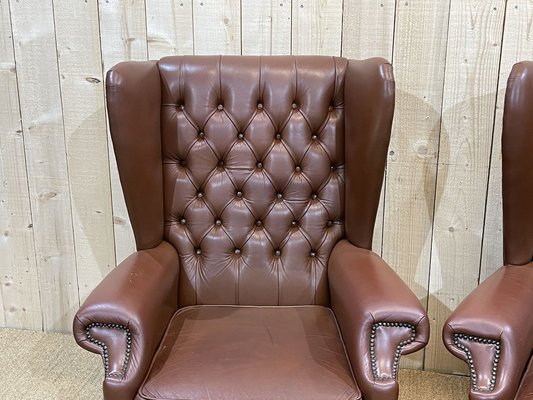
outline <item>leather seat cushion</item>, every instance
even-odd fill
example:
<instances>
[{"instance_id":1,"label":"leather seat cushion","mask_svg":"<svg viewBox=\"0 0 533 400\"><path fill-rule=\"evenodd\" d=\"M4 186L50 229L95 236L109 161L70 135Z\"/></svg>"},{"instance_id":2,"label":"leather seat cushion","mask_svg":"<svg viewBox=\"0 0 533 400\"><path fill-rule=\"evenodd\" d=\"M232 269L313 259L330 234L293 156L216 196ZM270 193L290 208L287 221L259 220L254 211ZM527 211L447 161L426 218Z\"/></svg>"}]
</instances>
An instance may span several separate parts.
<instances>
[{"instance_id":1,"label":"leather seat cushion","mask_svg":"<svg viewBox=\"0 0 533 400\"><path fill-rule=\"evenodd\" d=\"M244 306L190 306L177 311L171 321L145 381L139 390L138 399L193 400L261 399L292 400L361 399L361 393L354 380L333 312L328 308L321 306L276 306L266 307Z\"/></svg>"}]
</instances>

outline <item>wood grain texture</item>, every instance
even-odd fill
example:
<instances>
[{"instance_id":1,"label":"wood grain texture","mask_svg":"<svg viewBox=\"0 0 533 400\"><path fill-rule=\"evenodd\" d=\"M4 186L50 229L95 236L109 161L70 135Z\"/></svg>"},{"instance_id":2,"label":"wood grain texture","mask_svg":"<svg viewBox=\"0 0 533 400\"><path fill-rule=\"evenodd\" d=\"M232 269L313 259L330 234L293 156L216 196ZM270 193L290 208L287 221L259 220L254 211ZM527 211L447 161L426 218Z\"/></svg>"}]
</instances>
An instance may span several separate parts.
<instances>
[{"instance_id":1,"label":"wood grain texture","mask_svg":"<svg viewBox=\"0 0 533 400\"><path fill-rule=\"evenodd\" d=\"M99 7L101 46L103 68L105 72L121 61L142 61L148 59L145 4L143 0L118 0L111 2L104 0L100 0ZM120 182L112 144L109 134L109 129L107 126L110 168L114 227L116 262L118 264L135 251L135 242Z\"/></svg>"},{"instance_id":2,"label":"wood grain texture","mask_svg":"<svg viewBox=\"0 0 533 400\"><path fill-rule=\"evenodd\" d=\"M505 6L505 0L451 0L440 145L437 178L436 202L432 245L428 313L432 326L432 332L441 332L444 321L463 298L477 286L481 256L481 243L494 115ZM466 372L465 363L443 351L440 335L432 335L426 351L425 363L426 368L443 371Z\"/></svg>"},{"instance_id":3,"label":"wood grain texture","mask_svg":"<svg viewBox=\"0 0 533 400\"><path fill-rule=\"evenodd\" d=\"M384 0L380 1L370 0L345 0L344 5L342 37L342 55L347 58L362 59L374 57L382 57L392 62L394 30L396 7L396 0Z\"/></svg>"},{"instance_id":4,"label":"wood grain texture","mask_svg":"<svg viewBox=\"0 0 533 400\"><path fill-rule=\"evenodd\" d=\"M194 1L193 5L194 25L194 54L224 54L237 55L241 54L241 23L240 2L229 0L204 0L200 1Z\"/></svg>"},{"instance_id":5,"label":"wood grain texture","mask_svg":"<svg viewBox=\"0 0 533 400\"><path fill-rule=\"evenodd\" d=\"M371 0L345 0L344 5L342 35L342 47L341 52L343 57L355 59L364 59L374 57L381 57L393 62L393 43L396 7L396 0L385 0L378 2ZM382 190L375 225L372 248L377 254L382 255L384 221L385 177L384 186Z\"/></svg>"},{"instance_id":6,"label":"wood grain texture","mask_svg":"<svg viewBox=\"0 0 533 400\"><path fill-rule=\"evenodd\" d=\"M440 127L449 14L449 1L436 0L424 2L398 2L396 14L396 28L394 46L394 57L397 103L389 152L387 171L383 243L383 257L409 285L424 304L428 302L428 286L435 191L436 169L439 146ZM402 359L403 366L422 368L424 352L418 352Z\"/></svg>"},{"instance_id":7,"label":"wood grain texture","mask_svg":"<svg viewBox=\"0 0 533 400\"><path fill-rule=\"evenodd\" d=\"M503 263L503 231L502 220L501 145L502 121L503 117L505 93L507 79L514 64L523 60L533 60L533 33L532 29L533 19L533 3L529 0L515 0L507 3L498 87L498 91L493 134L493 142L490 169L489 183L485 216L485 224L483 234L483 248L481 262L480 283L498 269Z\"/></svg>"},{"instance_id":8,"label":"wood grain texture","mask_svg":"<svg viewBox=\"0 0 533 400\"><path fill-rule=\"evenodd\" d=\"M79 295L82 300L86 298L90 292L107 274L115 264L114 248L108 245L114 241L107 138L104 105L104 95L97 1L75 2L67 0L54 0L54 11L64 125L73 221Z\"/></svg>"},{"instance_id":9,"label":"wood grain texture","mask_svg":"<svg viewBox=\"0 0 533 400\"><path fill-rule=\"evenodd\" d=\"M79 305L79 299L67 162L59 80L52 3L39 1L11 2L11 17L18 78L18 83L32 215L43 322L43 329L51 331L70 329L74 313Z\"/></svg>"},{"instance_id":10,"label":"wood grain texture","mask_svg":"<svg viewBox=\"0 0 533 400\"><path fill-rule=\"evenodd\" d=\"M194 50L193 29L193 17L192 0L146 0L147 37L148 53L150 59L159 59L165 56L176 55L193 54Z\"/></svg>"},{"instance_id":11,"label":"wood grain texture","mask_svg":"<svg viewBox=\"0 0 533 400\"><path fill-rule=\"evenodd\" d=\"M276 55L291 54L292 0L274 0L259 2L256 0L241 0L242 18L242 55Z\"/></svg>"},{"instance_id":12,"label":"wood grain texture","mask_svg":"<svg viewBox=\"0 0 533 400\"><path fill-rule=\"evenodd\" d=\"M9 326L19 328L42 329L41 308L32 221L23 133L20 118L20 109L17 82L17 78L11 29L11 20L8 3L4 1L0 3L0 326Z\"/></svg>"},{"instance_id":13,"label":"wood grain texture","mask_svg":"<svg viewBox=\"0 0 533 400\"><path fill-rule=\"evenodd\" d=\"M329 55L339 56L341 52L342 22L342 0L293 0L292 9L293 20L292 31L292 53L302 55L306 54Z\"/></svg>"}]
</instances>

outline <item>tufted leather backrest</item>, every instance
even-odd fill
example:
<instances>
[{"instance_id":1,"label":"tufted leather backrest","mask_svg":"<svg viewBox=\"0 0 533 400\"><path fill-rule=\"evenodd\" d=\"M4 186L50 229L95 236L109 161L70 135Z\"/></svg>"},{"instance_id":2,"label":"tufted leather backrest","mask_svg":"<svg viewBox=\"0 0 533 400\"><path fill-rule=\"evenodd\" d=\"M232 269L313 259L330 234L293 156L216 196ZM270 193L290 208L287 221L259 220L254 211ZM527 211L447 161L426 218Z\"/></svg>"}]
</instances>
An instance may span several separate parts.
<instances>
[{"instance_id":1,"label":"tufted leather backrest","mask_svg":"<svg viewBox=\"0 0 533 400\"><path fill-rule=\"evenodd\" d=\"M502 146L503 225L504 251L504 260L506 264L520 265L529 263L533 258L533 204L531 200L533 193L533 158L530 154L533 150L533 114L531 110L533 106L533 61L524 61L513 66L508 80L505 101L503 121Z\"/></svg>"},{"instance_id":2,"label":"tufted leather backrest","mask_svg":"<svg viewBox=\"0 0 533 400\"><path fill-rule=\"evenodd\" d=\"M179 306L195 304L285 305L304 304L329 304L327 265L332 248L343 236L359 247L370 248L382 181L394 102L394 90L391 67L382 59L355 61L335 57L293 56L275 57L182 56L165 58L156 63L121 63L109 71L107 86L110 125L122 184L138 248L148 248L165 239L176 247L180 256Z\"/></svg>"},{"instance_id":3,"label":"tufted leather backrest","mask_svg":"<svg viewBox=\"0 0 533 400\"><path fill-rule=\"evenodd\" d=\"M184 57L171 57L159 61L162 85L162 134L165 217L165 238L178 248L182 267L179 291L181 304L323 304L328 302L326 268L330 252L344 232L344 126L343 83L347 60L334 58Z\"/></svg>"}]
</instances>

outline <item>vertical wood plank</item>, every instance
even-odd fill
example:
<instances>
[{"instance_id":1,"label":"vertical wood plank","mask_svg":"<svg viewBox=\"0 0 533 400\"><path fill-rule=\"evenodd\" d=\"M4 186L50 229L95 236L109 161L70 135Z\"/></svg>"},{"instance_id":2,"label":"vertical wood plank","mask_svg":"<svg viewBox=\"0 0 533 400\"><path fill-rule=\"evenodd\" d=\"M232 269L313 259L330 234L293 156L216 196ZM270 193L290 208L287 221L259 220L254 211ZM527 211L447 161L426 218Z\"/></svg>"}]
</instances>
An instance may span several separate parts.
<instances>
[{"instance_id":1,"label":"vertical wood plank","mask_svg":"<svg viewBox=\"0 0 533 400\"><path fill-rule=\"evenodd\" d=\"M17 74L15 64L9 5L7 1L0 1L0 326L38 330L42 329L41 309L30 203L24 146L20 116L20 109L17 85Z\"/></svg>"},{"instance_id":2,"label":"vertical wood plank","mask_svg":"<svg viewBox=\"0 0 533 400\"><path fill-rule=\"evenodd\" d=\"M237 55L241 54L241 23L240 2L232 0L195 0L193 3L193 11L194 19L193 23L194 37L194 50L195 54L224 54Z\"/></svg>"},{"instance_id":3,"label":"vertical wood plank","mask_svg":"<svg viewBox=\"0 0 533 400\"><path fill-rule=\"evenodd\" d=\"M78 282L80 298L84 299L111 269L115 262L113 226L108 153L104 104L104 97L97 0L74 2L67 0L53 0L54 10L59 68L70 188L73 216Z\"/></svg>"},{"instance_id":4,"label":"vertical wood plank","mask_svg":"<svg viewBox=\"0 0 533 400\"><path fill-rule=\"evenodd\" d=\"M437 159L439 147L440 121L443 93L449 10L449 1L433 0L421 2L398 2L396 16L396 28L394 44L394 58L397 102L391 142L389 148L386 188L383 246L383 257L412 289L423 304L427 304L429 274ZM423 368L423 351L402 358L402 365L415 368Z\"/></svg>"},{"instance_id":5,"label":"vertical wood plank","mask_svg":"<svg viewBox=\"0 0 533 400\"><path fill-rule=\"evenodd\" d=\"M11 14L18 79L23 131L24 136L36 251L43 321L43 328L47 331L69 331L73 316L79 305L71 207L67 166L65 154L65 142L55 38L52 2L38 1L11 2Z\"/></svg>"},{"instance_id":6,"label":"vertical wood plank","mask_svg":"<svg viewBox=\"0 0 533 400\"><path fill-rule=\"evenodd\" d=\"M392 62L393 52L393 41L394 33L396 0L385 0L378 2L371 0L345 0L344 5L342 35L342 55L347 58L362 59L374 57L382 57ZM384 223L385 181L381 194L376 220L372 247L373 251L381 255Z\"/></svg>"},{"instance_id":7,"label":"vertical wood plank","mask_svg":"<svg viewBox=\"0 0 533 400\"><path fill-rule=\"evenodd\" d=\"M451 4L439 157L437 175L437 187L431 260L430 291L428 310L433 332L441 332L444 321L460 302L478 283L485 200L488 181L488 171L493 124L505 5L505 0L452 0ZM466 372L465 364L443 350L439 334L432 335L426 351L425 368L451 372Z\"/></svg>"},{"instance_id":8,"label":"vertical wood plank","mask_svg":"<svg viewBox=\"0 0 533 400\"><path fill-rule=\"evenodd\" d=\"M102 60L105 72L119 62L133 60L147 60L148 53L146 35L146 22L145 5L143 0L123 0L111 1L99 0L99 9L101 45ZM118 171L108 127L108 140L114 227L116 262L119 263L135 251L135 242L119 178Z\"/></svg>"},{"instance_id":9,"label":"vertical wood plank","mask_svg":"<svg viewBox=\"0 0 533 400\"><path fill-rule=\"evenodd\" d=\"M293 9L292 13L293 17L292 34L292 53L296 54L333 55L337 56L341 54L342 22L343 17L342 12L343 7L342 0L293 0Z\"/></svg>"},{"instance_id":10,"label":"vertical wood plank","mask_svg":"<svg viewBox=\"0 0 533 400\"><path fill-rule=\"evenodd\" d=\"M192 0L146 0L147 39L149 59L159 59L165 56L176 55L193 54L194 49L193 36L193 29Z\"/></svg>"},{"instance_id":11,"label":"vertical wood plank","mask_svg":"<svg viewBox=\"0 0 533 400\"><path fill-rule=\"evenodd\" d=\"M533 2L525 0L508 1L505 21L501 60L495 121L493 136L493 146L491 160L487 204L485 215L485 225L483 235L483 246L480 277L480 282L485 279L503 264L503 241L502 210L502 198L501 143L502 123L504 108L505 91L508 77L512 67L516 62L533 59L533 38L531 34L531 24L533 20Z\"/></svg>"},{"instance_id":12,"label":"vertical wood plank","mask_svg":"<svg viewBox=\"0 0 533 400\"><path fill-rule=\"evenodd\" d=\"M347 58L362 59L374 57L382 57L392 61L396 0L384 0L380 1L370 0L344 0L344 6L342 36L342 55Z\"/></svg>"},{"instance_id":13,"label":"vertical wood plank","mask_svg":"<svg viewBox=\"0 0 533 400\"><path fill-rule=\"evenodd\" d=\"M255 0L241 0L242 18L242 55L286 55L291 54L292 0L273 0L262 2L258 2Z\"/></svg>"}]
</instances>

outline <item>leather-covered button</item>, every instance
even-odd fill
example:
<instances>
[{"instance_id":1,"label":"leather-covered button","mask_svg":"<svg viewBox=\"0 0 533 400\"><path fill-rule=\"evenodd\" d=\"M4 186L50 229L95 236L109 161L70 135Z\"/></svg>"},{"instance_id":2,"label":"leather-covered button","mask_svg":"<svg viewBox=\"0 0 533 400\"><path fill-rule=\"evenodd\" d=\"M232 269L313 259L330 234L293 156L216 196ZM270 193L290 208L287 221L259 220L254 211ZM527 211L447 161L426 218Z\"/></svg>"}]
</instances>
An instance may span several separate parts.
<instances>
[{"instance_id":1,"label":"leather-covered button","mask_svg":"<svg viewBox=\"0 0 533 400\"><path fill-rule=\"evenodd\" d=\"M181 111L184 111L185 108L184 105L180 105L179 107Z\"/></svg>"},{"instance_id":2,"label":"leather-covered button","mask_svg":"<svg viewBox=\"0 0 533 400\"><path fill-rule=\"evenodd\" d=\"M201 249L200 248L196 248L195 252L197 255L201 255L202 253Z\"/></svg>"},{"instance_id":3,"label":"leather-covered button","mask_svg":"<svg viewBox=\"0 0 533 400\"><path fill-rule=\"evenodd\" d=\"M256 165L256 166L258 169L262 169L263 167L263 166L262 162L260 162L258 161Z\"/></svg>"},{"instance_id":4,"label":"leather-covered button","mask_svg":"<svg viewBox=\"0 0 533 400\"><path fill-rule=\"evenodd\" d=\"M318 195L314 193L311 195L311 199L316 200L318 196L316 196Z\"/></svg>"},{"instance_id":5,"label":"leather-covered button","mask_svg":"<svg viewBox=\"0 0 533 400\"><path fill-rule=\"evenodd\" d=\"M301 167L300 166L296 166L295 169L296 172L301 172Z\"/></svg>"},{"instance_id":6,"label":"leather-covered button","mask_svg":"<svg viewBox=\"0 0 533 400\"><path fill-rule=\"evenodd\" d=\"M318 138L319 137L315 134L311 136L311 139L314 141L316 141Z\"/></svg>"},{"instance_id":7,"label":"leather-covered button","mask_svg":"<svg viewBox=\"0 0 533 400\"><path fill-rule=\"evenodd\" d=\"M335 171L336 169L336 168L333 164L330 168L331 171Z\"/></svg>"},{"instance_id":8,"label":"leather-covered button","mask_svg":"<svg viewBox=\"0 0 533 400\"><path fill-rule=\"evenodd\" d=\"M181 160L180 163L181 166L185 167L186 165L186 160Z\"/></svg>"},{"instance_id":9,"label":"leather-covered button","mask_svg":"<svg viewBox=\"0 0 533 400\"><path fill-rule=\"evenodd\" d=\"M186 219L185 218L181 218L180 220L180 224L183 225L187 224L186 223Z\"/></svg>"},{"instance_id":10,"label":"leather-covered button","mask_svg":"<svg viewBox=\"0 0 533 400\"><path fill-rule=\"evenodd\" d=\"M297 109L298 107L298 106L294 101L291 106L293 110L294 109Z\"/></svg>"},{"instance_id":11,"label":"leather-covered button","mask_svg":"<svg viewBox=\"0 0 533 400\"><path fill-rule=\"evenodd\" d=\"M281 251L278 249L276 250L275 251L275 256L279 257L281 255Z\"/></svg>"},{"instance_id":12,"label":"leather-covered button","mask_svg":"<svg viewBox=\"0 0 533 400\"><path fill-rule=\"evenodd\" d=\"M223 160L219 160L218 165L219 167L223 167L224 165L224 161Z\"/></svg>"},{"instance_id":13,"label":"leather-covered button","mask_svg":"<svg viewBox=\"0 0 533 400\"><path fill-rule=\"evenodd\" d=\"M330 105L328 108L328 112L329 110L330 112L334 110L334 107Z\"/></svg>"},{"instance_id":14,"label":"leather-covered button","mask_svg":"<svg viewBox=\"0 0 533 400\"><path fill-rule=\"evenodd\" d=\"M296 227L298 225L297 221L292 221L291 224L292 227Z\"/></svg>"},{"instance_id":15,"label":"leather-covered button","mask_svg":"<svg viewBox=\"0 0 533 400\"><path fill-rule=\"evenodd\" d=\"M203 196L203 194L200 190L198 193L197 191L197 196L198 198L202 198Z\"/></svg>"},{"instance_id":16,"label":"leather-covered button","mask_svg":"<svg viewBox=\"0 0 533 400\"><path fill-rule=\"evenodd\" d=\"M219 219L218 218L215 222L215 223L217 226L221 226L222 224L221 220Z\"/></svg>"},{"instance_id":17,"label":"leather-covered button","mask_svg":"<svg viewBox=\"0 0 533 400\"><path fill-rule=\"evenodd\" d=\"M316 255L315 251L310 251L309 255L311 256L309 257L315 257Z\"/></svg>"},{"instance_id":18,"label":"leather-covered button","mask_svg":"<svg viewBox=\"0 0 533 400\"><path fill-rule=\"evenodd\" d=\"M275 135L275 139L277 140L281 140L281 135L282 134L278 133Z\"/></svg>"},{"instance_id":19,"label":"leather-covered button","mask_svg":"<svg viewBox=\"0 0 533 400\"><path fill-rule=\"evenodd\" d=\"M219 104L217 107L218 110L221 111L225 108L224 107L222 104Z\"/></svg>"},{"instance_id":20,"label":"leather-covered button","mask_svg":"<svg viewBox=\"0 0 533 400\"><path fill-rule=\"evenodd\" d=\"M241 198L242 198L243 194L241 191L237 191L236 193L236 197Z\"/></svg>"},{"instance_id":21,"label":"leather-covered button","mask_svg":"<svg viewBox=\"0 0 533 400\"><path fill-rule=\"evenodd\" d=\"M203 132L199 132L198 135L199 138L203 139L205 137L205 133Z\"/></svg>"},{"instance_id":22,"label":"leather-covered button","mask_svg":"<svg viewBox=\"0 0 533 400\"><path fill-rule=\"evenodd\" d=\"M263 104L262 103L258 103L257 108L260 110L264 109L263 108Z\"/></svg>"},{"instance_id":23,"label":"leather-covered button","mask_svg":"<svg viewBox=\"0 0 533 400\"><path fill-rule=\"evenodd\" d=\"M329 227L333 226L333 222L334 221L330 220L327 222L327 226Z\"/></svg>"},{"instance_id":24,"label":"leather-covered button","mask_svg":"<svg viewBox=\"0 0 533 400\"><path fill-rule=\"evenodd\" d=\"M277 199L281 199L280 200L283 198L283 194L281 193L277 193L276 195Z\"/></svg>"},{"instance_id":25,"label":"leather-covered button","mask_svg":"<svg viewBox=\"0 0 533 400\"><path fill-rule=\"evenodd\" d=\"M240 255L241 254L241 250L238 248L237 247L234 251L235 256L236 255Z\"/></svg>"},{"instance_id":26,"label":"leather-covered button","mask_svg":"<svg viewBox=\"0 0 533 400\"><path fill-rule=\"evenodd\" d=\"M263 224L261 220L257 220L255 224L257 227L262 227Z\"/></svg>"},{"instance_id":27,"label":"leather-covered button","mask_svg":"<svg viewBox=\"0 0 533 400\"><path fill-rule=\"evenodd\" d=\"M244 138L244 134L242 133L238 133L238 134L237 136L239 140L243 140Z\"/></svg>"}]
</instances>

